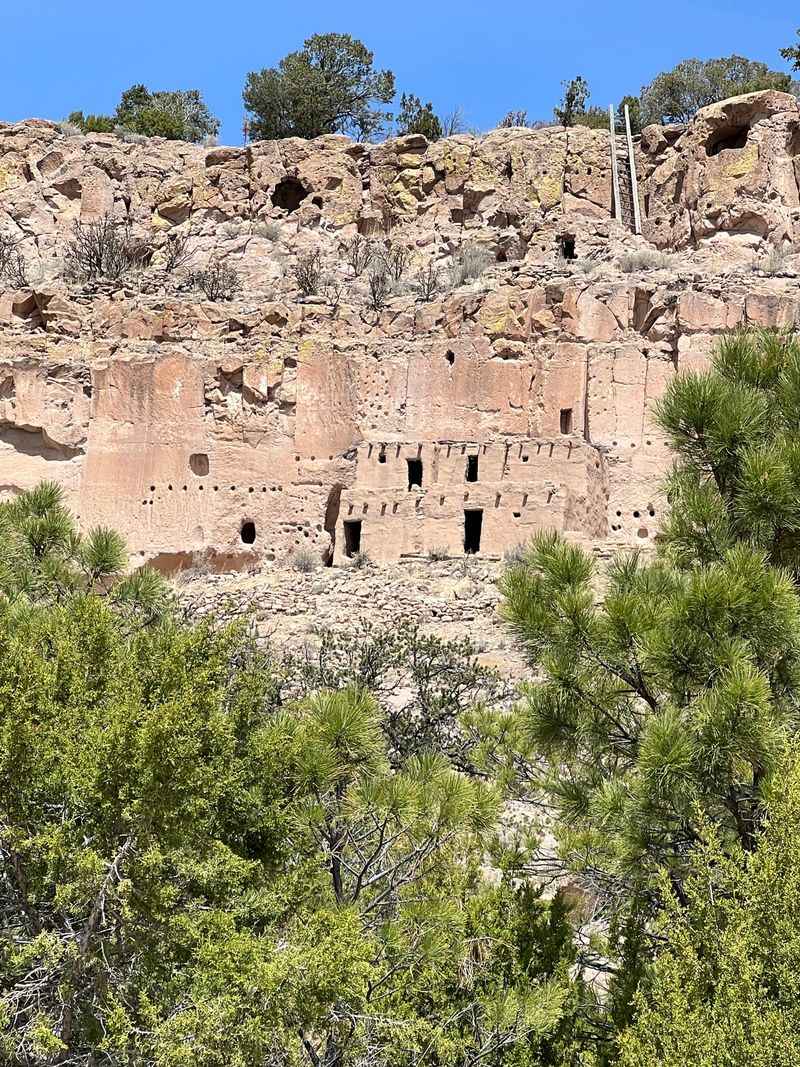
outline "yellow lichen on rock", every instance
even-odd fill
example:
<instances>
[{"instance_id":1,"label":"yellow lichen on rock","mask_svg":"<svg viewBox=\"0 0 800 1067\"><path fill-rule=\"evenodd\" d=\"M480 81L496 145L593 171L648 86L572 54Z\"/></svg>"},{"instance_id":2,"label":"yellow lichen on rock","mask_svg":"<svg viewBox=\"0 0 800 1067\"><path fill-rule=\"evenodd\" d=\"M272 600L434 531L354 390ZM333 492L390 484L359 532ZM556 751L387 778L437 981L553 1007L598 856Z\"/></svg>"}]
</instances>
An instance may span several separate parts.
<instances>
[{"instance_id":1,"label":"yellow lichen on rock","mask_svg":"<svg viewBox=\"0 0 800 1067\"><path fill-rule=\"evenodd\" d=\"M731 179L736 179L749 175L757 166L759 162L759 152L757 144L752 143L742 150L737 152L735 158L725 166L724 170L725 176Z\"/></svg>"},{"instance_id":2,"label":"yellow lichen on rock","mask_svg":"<svg viewBox=\"0 0 800 1067\"><path fill-rule=\"evenodd\" d=\"M531 199L545 210L549 210L561 203L563 192L563 181L560 175L550 174L533 179L530 187Z\"/></svg>"},{"instance_id":3,"label":"yellow lichen on rock","mask_svg":"<svg viewBox=\"0 0 800 1067\"><path fill-rule=\"evenodd\" d=\"M13 188L21 184L18 172L7 167L0 166L0 192Z\"/></svg>"}]
</instances>

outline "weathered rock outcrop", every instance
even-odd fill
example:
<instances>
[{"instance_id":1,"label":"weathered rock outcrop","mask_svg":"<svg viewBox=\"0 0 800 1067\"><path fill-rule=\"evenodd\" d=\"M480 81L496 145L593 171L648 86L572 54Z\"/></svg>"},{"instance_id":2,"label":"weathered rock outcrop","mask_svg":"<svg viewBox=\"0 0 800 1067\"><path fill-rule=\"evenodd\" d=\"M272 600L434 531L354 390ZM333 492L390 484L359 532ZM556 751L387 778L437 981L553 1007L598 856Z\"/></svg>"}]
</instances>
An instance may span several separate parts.
<instances>
[{"instance_id":1,"label":"weathered rock outcrop","mask_svg":"<svg viewBox=\"0 0 800 1067\"><path fill-rule=\"evenodd\" d=\"M304 545L336 561L360 548L379 560L441 548L496 555L546 525L590 541L645 542L659 521L659 481L669 459L649 413L675 371L704 363L716 334L739 324L796 324L800 297L791 257L782 276L753 270L765 248L800 241L800 113L792 96L762 92L707 108L686 128L647 128L637 146L644 238L635 237L614 220L608 135L587 129L499 130L480 138L457 136L431 145L415 135L367 147L338 136L209 149L157 140L129 145L110 135L66 137L56 124L38 121L0 127L0 231L16 240L27 265L28 286L0 293L0 491L11 494L47 476L62 482L82 524L109 523L123 530L137 556L173 569L201 556L222 569L287 558ZM116 282L68 283L62 273L72 225L107 215L123 219L148 251L149 265ZM403 253L403 280L380 307L347 260L347 246L358 233ZM243 288L232 302L208 302L185 271L163 270L168 243L182 233L190 234L193 269L219 259L238 270ZM300 297L294 267L308 252L320 252L318 294ZM424 302L408 282L429 266L438 273L437 291ZM625 256L655 246L674 255L636 259Z\"/></svg>"},{"instance_id":2,"label":"weathered rock outcrop","mask_svg":"<svg viewBox=\"0 0 800 1067\"><path fill-rule=\"evenodd\" d=\"M783 92L761 92L735 98L704 108L688 128L649 127L641 137L640 155L644 171L645 236L660 246L669 248L719 246L734 255L738 247L753 248L766 238L775 244L800 241L800 127L797 101Z\"/></svg>"}]
</instances>

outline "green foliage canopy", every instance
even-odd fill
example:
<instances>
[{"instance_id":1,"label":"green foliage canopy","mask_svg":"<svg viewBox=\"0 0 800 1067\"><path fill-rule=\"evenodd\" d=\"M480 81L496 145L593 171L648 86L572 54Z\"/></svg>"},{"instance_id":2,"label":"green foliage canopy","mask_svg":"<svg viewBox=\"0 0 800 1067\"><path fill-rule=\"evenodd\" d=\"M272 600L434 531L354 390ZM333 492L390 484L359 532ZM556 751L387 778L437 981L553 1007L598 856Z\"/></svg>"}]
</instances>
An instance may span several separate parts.
<instances>
[{"instance_id":1,"label":"green foliage canopy","mask_svg":"<svg viewBox=\"0 0 800 1067\"><path fill-rule=\"evenodd\" d=\"M317 690L353 687L368 689L378 700L389 759L396 768L411 756L430 751L445 753L453 766L468 773L474 770L472 751L476 739L464 719L476 706L493 707L510 697L512 689L498 673L480 664L476 647L467 639L450 642L422 632L415 624L403 623L392 628L377 628L366 625L342 635L326 629L319 634L319 646L312 652L306 647L301 654L289 653L283 657L284 692L293 699L302 699Z\"/></svg>"},{"instance_id":2,"label":"green foliage canopy","mask_svg":"<svg viewBox=\"0 0 800 1067\"><path fill-rule=\"evenodd\" d=\"M666 486L670 509L660 534L667 557L682 567L720 561L735 544L747 544L776 566L788 569L797 581L800 566L800 342L791 334L752 330L735 332L720 340L709 371L701 373L680 373L671 383L657 409L657 418L678 460Z\"/></svg>"},{"instance_id":3,"label":"green foliage canopy","mask_svg":"<svg viewBox=\"0 0 800 1067\"><path fill-rule=\"evenodd\" d=\"M171 621L129 632L106 600L83 594L63 604L38 606L12 627L0 606L0 906L7 936L0 941L0 1049L6 1058L41 1067L57 1058L89 1064L98 1051L114 1064L220 1067L272 1061L299 1063L417 1062L423 1053L441 1062L465 1062L518 1048L528 1065L557 1033L570 1006L569 935L557 902L547 904L504 884L489 887L478 870L496 820L498 798L490 787L455 772L440 755L413 756L397 771L389 765L378 705L364 690L321 691L284 708L273 667L250 647L241 628L187 627ZM498 908L520 932L515 945L498 920Z\"/></svg>"},{"instance_id":4,"label":"green foliage canopy","mask_svg":"<svg viewBox=\"0 0 800 1067\"><path fill-rule=\"evenodd\" d=\"M132 132L146 136L158 136L173 140L183 140L196 143L201 141L206 137L216 135L219 129L219 121L212 116L198 89L150 92L144 85L138 84L131 87L122 94L115 116L116 122Z\"/></svg>"},{"instance_id":5,"label":"green foliage canopy","mask_svg":"<svg viewBox=\"0 0 800 1067\"><path fill-rule=\"evenodd\" d=\"M293 136L311 138L330 133L353 133L365 140L373 136L391 116L371 106L374 102L389 103L395 95L394 76L390 70L376 71L373 65L373 54L359 41L347 34L330 33L313 35L305 41L303 49L286 55L276 67L248 73L243 93L244 105L251 117L251 131L254 138L274 139Z\"/></svg>"},{"instance_id":6,"label":"green foliage canopy","mask_svg":"<svg viewBox=\"0 0 800 1067\"><path fill-rule=\"evenodd\" d=\"M598 106L591 106L582 113L576 116L574 120L574 125L594 129L608 130L609 126L609 117L608 112L605 108Z\"/></svg>"},{"instance_id":7,"label":"green foliage canopy","mask_svg":"<svg viewBox=\"0 0 800 1067\"><path fill-rule=\"evenodd\" d=\"M502 1062L517 1067L554 1063L575 1041L581 1011L593 998L569 973L574 956L563 899L546 900L502 878L502 848L494 837L501 796L489 782L461 772L436 744L447 737L464 701L495 681L460 651L410 630L384 648L368 639L357 657L329 637L316 662L287 659L278 665L254 648L244 626L185 625L174 612L124 611L123 543L109 530L80 538L55 486L43 484L0 510L0 896L0 1059L35 1067L67 1062L89 1067L100 1057L117 1067L249 1067L252 1063L328 1065ZM430 708L434 725L399 734L362 681L372 677L383 699L411 679L413 706ZM500 865L500 878L490 885L481 869L490 853Z\"/></svg>"},{"instance_id":8,"label":"green foliage canopy","mask_svg":"<svg viewBox=\"0 0 800 1067\"><path fill-rule=\"evenodd\" d=\"M113 116L93 115L84 116L82 111L71 112L67 120L86 133L97 132L112 132L118 128L143 136L157 136L172 140L182 140L197 143L218 132L220 123L210 112L199 90L151 91L141 84L137 84L124 91Z\"/></svg>"},{"instance_id":9,"label":"green foliage canopy","mask_svg":"<svg viewBox=\"0 0 800 1067\"><path fill-rule=\"evenodd\" d=\"M793 86L790 74L773 71L763 62L750 60L733 54L729 57L708 60L690 59L682 61L671 70L660 74L641 91L642 124L680 122L688 122L699 109L721 100L751 92L768 89L789 92Z\"/></svg>"},{"instance_id":10,"label":"green foliage canopy","mask_svg":"<svg viewBox=\"0 0 800 1067\"><path fill-rule=\"evenodd\" d=\"M798 44L781 49L780 53L783 58L791 62L794 70L800 70L800 42ZM800 29L797 32L798 37L800 37Z\"/></svg>"},{"instance_id":11,"label":"green foliage canopy","mask_svg":"<svg viewBox=\"0 0 800 1067\"><path fill-rule=\"evenodd\" d=\"M590 556L553 534L542 534L533 541L526 558L508 570L503 581L504 611L539 680L527 685L519 706L488 741L486 752L508 753L507 776L513 788L554 808L560 857L604 903L612 942L602 951L617 956L619 981L636 984L639 962L653 949L648 923L658 907L657 881L665 871L674 897L685 905L691 852L710 825L724 850L751 852L756 846L770 799L779 788L784 752L797 733L800 674L800 605L796 588L797 561L796 403L791 389L799 368L797 341L784 334L752 331L723 338L709 372L678 375L657 411L678 458L669 482L670 507L656 558L646 563L638 554L619 556L601 578Z\"/></svg>"},{"instance_id":12,"label":"green foliage canopy","mask_svg":"<svg viewBox=\"0 0 800 1067\"><path fill-rule=\"evenodd\" d=\"M68 123L75 126L85 133L108 133L113 132L116 124L112 116L90 114L86 115L81 111L75 111L70 113L67 119Z\"/></svg>"},{"instance_id":13,"label":"green foliage canopy","mask_svg":"<svg viewBox=\"0 0 800 1067\"><path fill-rule=\"evenodd\" d=\"M752 847L787 737L796 730L796 687L800 678L800 608L791 579L771 568L760 554L742 545L729 549L719 561L685 575L659 562L646 563L636 556L618 558L609 570L602 599L595 593L596 573L588 554L547 533L536 538L525 561L509 569L503 582L506 616L541 681L527 687L515 721L517 774L521 758L529 760L526 785L543 789L559 814L562 855L596 889L633 900L640 887L646 896L660 867L667 868L680 896L687 850L698 837L698 817L714 819L727 839ZM539 771L539 757L544 756L548 769Z\"/></svg>"},{"instance_id":14,"label":"green foliage canopy","mask_svg":"<svg viewBox=\"0 0 800 1067\"><path fill-rule=\"evenodd\" d=\"M146 566L126 575L127 551L124 540L115 530L96 526L84 536L79 533L72 516L63 503L63 492L56 483L42 482L33 489L22 493L13 500L0 504L0 597L18 610L24 610L33 603L54 603L80 593L93 593L108 597L118 610L135 612L142 621L162 617L169 609L169 597L166 585L154 570Z\"/></svg>"},{"instance_id":15,"label":"green foliage canopy","mask_svg":"<svg viewBox=\"0 0 800 1067\"><path fill-rule=\"evenodd\" d=\"M430 141L435 141L441 138L443 130L441 122L434 112L431 102L423 105L419 97L404 93L401 97L401 106L397 118L397 133L401 136L414 133L423 135Z\"/></svg>"},{"instance_id":16,"label":"green foliage canopy","mask_svg":"<svg viewBox=\"0 0 800 1067\"><path fill-rule=\"evenodd\" d=\"M664 890L665 910L656 927L663 948L636 997L636 1023L622 1037L621 1067L657 1064L667 1067L730 1067L746 1063L755 1067L792 1067L800 1058L800 937L796 920L800 909L800 775L797 764L789 764L782 774L782 789L771 807L768 822L753 854L745 855L723 848L712 831L693 850L684 906Z\"/></svg>"},{"instance_id":17,"label":"green foliage canopy","mask_svg":"<svg viewBox=\"0 0 800 1067\"><path fill-rule=\"evenodd\" d=\"M625 107L628 107L631 130L633 135L640 134L642 127L641 106L641 102L639 98L627 94L620 102L617 109L617 122L620 129L625 129Z\"/></svg>"},{"instance_id":18,"label":"green foliage canopy","mask_svg":"<svg viewBox=\"0 0 800 1067\"><path fill-rule=\"evenodd\" d=\"M554 108L554 116L559 124L568 127L576 125L576 120L586 112L586 104L589 94L589 87L586 79L579 75L569 81L562 83L564 91L561 104Z\"/></svg>"}]
</instances>

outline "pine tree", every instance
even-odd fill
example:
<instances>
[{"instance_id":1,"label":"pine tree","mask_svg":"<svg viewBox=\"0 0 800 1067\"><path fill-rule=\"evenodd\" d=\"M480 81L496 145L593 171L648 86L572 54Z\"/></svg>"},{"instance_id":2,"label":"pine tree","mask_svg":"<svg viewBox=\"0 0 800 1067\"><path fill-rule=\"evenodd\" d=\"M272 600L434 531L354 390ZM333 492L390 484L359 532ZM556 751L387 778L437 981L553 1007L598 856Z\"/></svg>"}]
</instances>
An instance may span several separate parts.
<instances>
[{"instance_id":1,"label":"pine tree","mask_svg":"<svg viewBox=\"0 0 800 1067\"><path fill-rule=\"evenodd\" d=\"M558 123L566 127L575 126L578 118L586 114L586 103L589 96L589 87L587 81L579 75L568 82L562 82L564 92L560 106L554 107L554 115Z\"/></svg>"},{"instance_id":2,"label":"pine tree","mask_svg":"<svg viewBox=\"0 0 800 1067\"><path fill-rule=\"evenodd\" d=\"M783 58L791 63L794 70L800 70L800 42L798 44L781 49L780 53ZM800 37L800 29L797 32L798 37Z\"/></svg>"},{"instance_id":3,"label":"pine tree","mask_svg":"<svg viewBox=\"0 0 800 1067\"><path fill-rule=\"evenodd\" d=\"M637 555L618 557L605 576L602 598L597 593L598 575L589 554L550 533L536 537L524 561L510 568L503 581L504 611L539 680L526 687L518 712L512 718L516 769L523 768L524 788L542 788L558 814L562 848L571 865L582 871L588 885L613 897L646 889L660 867L667 866L680 896L686 853L697 837L700 818L713 818L725 839L752 848L785 743L796 727L796 688L800 679L800 604L791 580L745 545L733 546L717 562L683 573L659 561L647 562Z\"/></svg>"},{"instance_id":4,"label":"pine tree","mask_svg":"<svg viewBox=\"0 0 800 1067\"><path fill-rule=\"evenodd\" d=\"M797 731L800 676L800 600L796 589L800 493L797 423L800 406L800 347L789 335L751 331L724 338L708 372L678 375L659 408L658 418L675 448L676 462L668 483L670 506L656 558L621 553L602 574L589 554L553 533L540 534L502 579L503 611L535 675L504 723L488 722L485 753L504 759L506 781L523 796L544 805L554 818L560 865L572 870L597 901L611 938L582 957L615 973L623 1011L654 944L649 923L660 907L658 888L663 872L676 901L687 903L692 851L711 825L724 852L750 854L757 846L769 800L780 789L782 760Z\"/></svg>"},{"instance_id":5,"label":"pine tree","mask_svg":"<svg viewBox=\"0 0 800 1067\"><path fill-rule=\"evenodd\" d=\"M244 105L251 117L252 137L272 139L295 136L311 138L330 133L354 133L365 140L376 133L391 116L371 106L373 101L388 103L394 98L394 76L391 71L374 70L373 55L362 42L345 33L314 34L304 42L303 48L284 57L277 67L249 72L243 93Z\"/></svg>"},{"instance_id":6,"label":"pine tree","mask_svg":"<svg viewBox=\"0 0 800 1067\"><path fill-rule=\"evenodd\" d=\"M401 106L397 118L397 135L404 136L410 134L421 134L430 141L435 141L441 138L443 131L441 121L434 112L431 103L423 104L418 96L403 93L401 97Z\"/></svg>"},{"instance_id":7,"label":"pine tree","mask_svg":"<svg viewBox=\"0 0 800 1067\"><path fill-rule=\"evenodd\" d=\"M116 531L103 527L92 528L85 536L80 534L70 513L63 502L63 490L55 483L45 481L8 502L0 504L0 598L20 607L36 602L56 602L71 595L93 593L106 596L122 610L136 612L149 619L158 617L168 610L169 598L166 584L152 568L144 567L125 575L128 555L124 539Z\"/></svg>"}]
</instances>

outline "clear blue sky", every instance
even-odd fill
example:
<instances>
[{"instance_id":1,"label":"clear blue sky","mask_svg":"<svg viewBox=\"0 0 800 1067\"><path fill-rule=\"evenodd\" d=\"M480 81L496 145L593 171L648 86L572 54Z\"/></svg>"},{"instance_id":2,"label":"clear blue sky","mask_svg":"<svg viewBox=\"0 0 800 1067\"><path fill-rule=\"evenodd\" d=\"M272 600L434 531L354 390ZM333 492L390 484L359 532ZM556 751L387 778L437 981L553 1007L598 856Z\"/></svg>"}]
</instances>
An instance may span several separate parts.
<instances>
[{"instance_id":1,"label":"clear blue sky","mask_svg":"<svg viewBox=\"0 0 800 1067\"><path fill-rule=\"evenodd\" d=\"M349 0L215 0L0 0L0 32L3 42L0 70L0 120L13 121L28 117L63 118L70 111L112 112L123 89L138 81L153 89L200 88L213 112L222 120L221 142L241 143L241 89L247 71L272 66L313 32L350 32L374 51L377 66L394 70L399 90L415 92L444 114L461 104L468 125L489 129L510 108L527 108L530 118L550 118L563 80L580 73L589 80L593 103L608 105L684 58L742 54L785 70L777 50L793 42L800 19L800 8L794 0L672 0L665 2L581 0L512 0L476 3L472 0Z\"/></svg>"}]
</instances>

